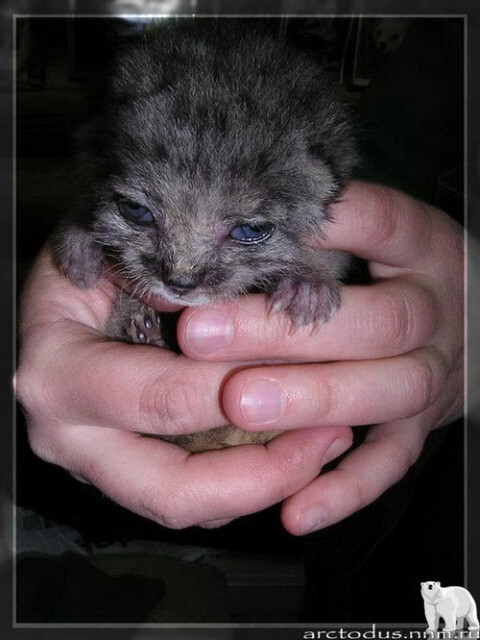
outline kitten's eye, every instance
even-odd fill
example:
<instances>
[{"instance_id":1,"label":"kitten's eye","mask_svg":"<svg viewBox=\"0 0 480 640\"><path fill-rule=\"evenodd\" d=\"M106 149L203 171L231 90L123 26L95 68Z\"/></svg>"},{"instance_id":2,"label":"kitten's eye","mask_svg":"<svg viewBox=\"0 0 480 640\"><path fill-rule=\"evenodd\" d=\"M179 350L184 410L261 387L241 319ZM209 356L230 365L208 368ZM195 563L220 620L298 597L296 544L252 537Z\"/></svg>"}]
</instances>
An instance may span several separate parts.
<instances>
[{"instance_id":1,"label":"kitten's eye","mask_svg":"<svg viewBox=\"0 0 480 640\"><path fill-rule=\"evenodd\" d=\"M230 231L229 236L231 239L242 244L258 244L267 240L272 234L274 230L274 225L270 223L262 223L264 224L254 225L243 224L235 227Z\"/></svg>"},{"instance_id":2,"label":"kitten's eye","mask_svg":"<svg viewBox=\"0 0 480 640\"><path fill-rule=\"evenodd\" d=\"M121 214L124 218L136 224L146 226L154 223L154 219L153 215L149 209L135 202L128 200L118 200L118 207Z\"/></svg>"}]
</instances>

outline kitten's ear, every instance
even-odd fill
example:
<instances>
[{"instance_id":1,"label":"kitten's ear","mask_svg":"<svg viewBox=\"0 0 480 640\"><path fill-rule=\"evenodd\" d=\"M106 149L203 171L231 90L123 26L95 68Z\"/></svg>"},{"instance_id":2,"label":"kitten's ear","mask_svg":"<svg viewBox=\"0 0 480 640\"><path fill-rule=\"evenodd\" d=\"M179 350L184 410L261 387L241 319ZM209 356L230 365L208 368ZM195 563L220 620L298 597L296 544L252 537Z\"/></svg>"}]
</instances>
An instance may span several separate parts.
<instances>
[{"instance_id":1,"label":"kitten's ear","mask_svg":"<svg viewBox=\"0 0 480 640\"><path fill-rule=\"evenodd\" d=\"M104 267L103 255L100 247L94 242L92 233L74 222L67 221L61 224L50 240L50 246L53 252L55 262L60 271L77 285L82 288L92 287L99 279Z\"/></svg>"}]
</instances>

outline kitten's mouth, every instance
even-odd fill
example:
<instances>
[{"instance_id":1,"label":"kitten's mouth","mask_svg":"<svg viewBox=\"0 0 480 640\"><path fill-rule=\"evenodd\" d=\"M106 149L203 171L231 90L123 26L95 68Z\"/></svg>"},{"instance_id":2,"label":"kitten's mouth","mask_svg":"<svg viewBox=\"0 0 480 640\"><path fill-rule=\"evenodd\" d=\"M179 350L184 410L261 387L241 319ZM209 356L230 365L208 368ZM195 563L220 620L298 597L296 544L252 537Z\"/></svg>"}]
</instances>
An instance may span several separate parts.
<instances>
[{"instance_id":1,"label":"kitten's mouth","mask_svg":"<svg viewBox=\"0 0 480 640\"><path fill-rule=\"evenodd\" d=\"M195 306L205 304L212 301L212 296L207 294L205 291L200 288L192 289L182 289L178 287L174 287L163 285L161 295L163 297L168 301L186 306Z\"/></svg>"}]
</instances>

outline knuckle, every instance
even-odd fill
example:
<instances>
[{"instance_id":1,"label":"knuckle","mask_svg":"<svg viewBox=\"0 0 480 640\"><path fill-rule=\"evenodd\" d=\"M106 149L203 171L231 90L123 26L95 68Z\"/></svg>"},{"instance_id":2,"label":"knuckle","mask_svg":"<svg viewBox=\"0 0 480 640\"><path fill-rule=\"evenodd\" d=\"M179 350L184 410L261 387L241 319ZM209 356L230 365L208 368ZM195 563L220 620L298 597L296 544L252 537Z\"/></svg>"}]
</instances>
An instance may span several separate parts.
<instances>
[{"instance_id":1,"label":"knuckle","mask_svg":"<svg viewBox=\"0 0 480 640\"><path fill-rule=\"evenodd\" d=\"M153 484L144 488L140 497L139 504L139 511L148 518L169 529L178 530L185 528L191 524L184 519L183 513L185 501L178 489L168 488L157 484Z\"/></svg>"},{"instance_id":2,"label":"knuckle","mask_svg":"<svg viewBox=\"0 0 480 640\"><path fill-rule=\"evenodd\" d=\"M303 466L304 460L304 454L302 450L296 447L290 447L290 448L283 450L277 461L277 471L280 477L288 481L288 479L292 477L292 473L295 474L299 467Z\"/></svg>"},{"instance_id":3,"label":"knuckle","mask_svg":"<svg viewBox=\"0 0 480 640\"><path fill-rule=\"evenodd\" d=\"M399 481L417 460L421 452L428 431L423 430L418 421L413 422L407 421L399 430L391 432L389 437L390 455L384 462L385 472L385 477L388 477L388 487Z\"/></svg>"},{"instance_id":4,"label":"knuckle","mask_svg":"<svg viewBox=\"0 0 480 640\"><path fill-rule=\"evenodd\" d=\"M350 496L352 502L355 506L355 511L361 510L368 505L370 501L367 496L367 493L365 485L361 477L357 477L356 475L350 475L349 480L349 487L348 492Z\"/></svg>"},{"instance_id":5,"label":"knuckle","mask_svg":"<svg viewBox=\"0 0 480 640\"><path fill-rule=\"evenodd\" d=\"M57 442L54 436L50 433L59 427L55 422L48 421L48 428L43 424L31 419L26 415L27 436L29 445L33 453L42 460L54 464L58 464L60 459Z\"/></svg>"},{"instance_id":6,"label":"knuckle","mask_svg":"<svg viewBox=\"0 0 480 640\"><path fill-rule=\"evenodd\" d=\"M439 322L434 294L430 287L419 284L413 284L406 289L395 287L385 289L382 297L379 301L378 307L373 309L375 317L373 324L377 344L391 352L400 353L425 344L436 332Z\"/></svg>"},{"instance_id":7,"label":"knuckle","mask_svg":"<svg viewBox=\"0 0 480 640\"><path fill-rule=\"evenodd\" d=\"M396 200L400 196L386 187L378 186L371 189L371 215L365 217L365 224L369 226L364 232L373 244L382 246L390 242L395 233L397 225L397 218L392 217L392 212L397 209Z\"/></svg>"},{"instance_id":8,"label":"knuckle","mask_svg":"<svg viewBox=\"0 0 480 640\"><path fill-rule=\"evenodd\" d=\"M306 406L313 406L313 414L316 425L325 424L335 413L334 408L335 400L341 396L343 392L342 388L338 388L334 383L334 380L327 375L324 375L316 377L312 377L311 383L313 384L312 392L305 398Z\"/></svg>"},{"instance_id":9,"label":"knuckle","mask_svg":"<svg viewBox=\"0 0 480 640\"><path fill-rule=\"evenodd\" d=\"M409 336L412 323L414 320L414 312L409 298L395 291L386 290L381 301L382 311L378 316L381 322L381 327L376 327L377 337L377 342L382 343L387 348L395 352L402 351L405 347L407 336Z\"/></svg>"},{"instance_id":10,"label":"knuckle","mask_svg":"<svg viewBox=\"0 0 480 640\"><path fill-rule=\"evenodd\" d=\"M411 468L418 458L421 447L422 446L416 441L406 441L401 443L397 446L396 455L398 462L399 460L400 477L404 476L405 471Z\"/></svg>"},{"instance_id":11,"label":"knuckle","mask_svg":"<svg viewBox=\"0 0 480 640\"><path fill-rule=\"evenodd\" d=\"M23 410L28 441L30 448L37 457L49 463L58 463L58 454L56 450L54 434L57 425L55 401L43 379L29 370L19 367L14 379L14 391L17 399Z\"/></svg>"},{"instance_id":12,"label":"knuckle","mask_svg":"<svg viewBox=\"0 0 480 640\"><path fill-rule=\"evenodd\" d=\"M55 377L48 376L45 370L35 366L25 366L21 364L16 372L14 380L14 389L16 397L23 410L28 443L33 453L41 459L49 463L65 466L63 458L65 457L65 445L62 440L62 434L68 422L64 403L55 381Z\"/></svg>"},{"instance_id":13,"label":"knuckle","mask_svg":"<svg viewBox=\"0 0 480 640\"><path fill-rule=\"evenodd\" d=\"M194 421L194 412L195 399L198 394L198 391L189 379L174 379L166 388L165 391L164 408L169 427L174 433L183 432L190 427Z\"/></svg>"},{"instance_id":14,"label":"knuckle","mask_svg":"<svg viewBox=\"0 0 480 640\"><path fill-rule=\"evenodd\" d=\"M415 310L409 295L397 291L387 290L384 295L382 301L384 312L382 315L382 337L385 344L397 351L404 348L408 336L411 335L411 330L415 320Z\"/></svg>"},{"instance_id":15,"label":"knuckle","mask_svg":"<svg viewBox=\"0 0 480 640\"><path fill-rule=\"evenodd\" d=\"M411 415L415 415L423 411L429 407L435 399L438 393L438 388L442 385L438 385L438 381L441 376L443 367L439 358L433 358L425 357L425 353L422 349L422 357L418 358L413 366L409 370L406 382L407 392L411 399Z\"/></svg>"},{"instance_id":16,"label":"knuckle","mask_svg":"<svg viewBox=\"0 0 480 640\"><path fill-rule=\"evenodd\" d=\"M165 435L175 435L185 433L194 426L195 410L195 399L199 397L199 391L188 377L177 374L166 380L165 372L154 379L145 387L140 396L140 403L139 410L153 433L158 432L158 425L160 420Z\"/></svg>"},{"instance_id":17,"label":"knuckle","mask_svg":"<svg viewBox=\"0 0 480 640\"><path fill-rule=\"evenodd\" d=\"M435 335L438 329L440 320L440 315L438 311L437 303L433 288L426 283L416 282L414 302L411 306L412 313L410 324L412 328L412 332L416 337L417 344L423 344Z\"/></svg>"},{"instance_id":18,"label":"knuckle","mask_svg":"<svg viewBox=\"0 0 480 640\"><path fill-rule=\"evenodd\" d=\"M29 412L33 410L37 405L42 394L40 380L27 368L20 366L15 375L13 383L15 394L20 404Z\"/></svg>"},{"instance_id":19,"label":"knuckle","mask_svg":"<svg viewBox=\"0 0 480 640\"><path fill-rule=\"evenodd\" d=\"M38 431L29 427L28 432L28 441L31 449L36 456L45 461L54 463L55 457L50 447L46 445L45 441L43 437L38 437Z\"/></svg>"}]
</instances>

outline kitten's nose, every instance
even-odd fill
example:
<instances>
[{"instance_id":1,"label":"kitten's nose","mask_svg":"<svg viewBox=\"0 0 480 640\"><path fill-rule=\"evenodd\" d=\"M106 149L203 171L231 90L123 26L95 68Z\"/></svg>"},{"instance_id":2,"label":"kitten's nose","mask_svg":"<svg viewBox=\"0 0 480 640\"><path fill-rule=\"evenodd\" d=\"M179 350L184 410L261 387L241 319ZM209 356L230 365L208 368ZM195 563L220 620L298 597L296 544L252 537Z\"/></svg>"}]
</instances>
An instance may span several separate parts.
<instances>
[{"instance_id":1,"label":"kitten's nose","mask_svg":"<svg viewBox=\"0 0 480 640\"><path fill-rule=\"evenodd\" d=\"M196 288L201 283L202 277L197 275L191 276L193 275L180 274L182 275L173 276L168 278L164 278L164 283L174 292L178 294L183 294Z\"/></svg>"}]
</instances>

